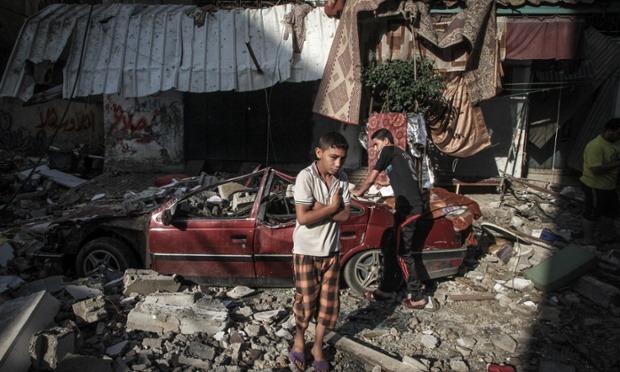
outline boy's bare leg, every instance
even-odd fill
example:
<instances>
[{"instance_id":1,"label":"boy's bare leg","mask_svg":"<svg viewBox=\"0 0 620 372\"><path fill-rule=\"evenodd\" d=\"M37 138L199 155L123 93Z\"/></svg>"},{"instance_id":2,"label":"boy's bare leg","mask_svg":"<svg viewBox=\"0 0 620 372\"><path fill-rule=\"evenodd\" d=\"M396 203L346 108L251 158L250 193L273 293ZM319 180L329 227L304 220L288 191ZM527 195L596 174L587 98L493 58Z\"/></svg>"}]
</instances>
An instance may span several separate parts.
<instances>
[{"instance_id":1,"label":"boy's bare leg","mask_svg":"<svg viewBox=\"0 0 620 372\"><path fill-rule=\"evenodd\" d=\"M300 352L304 352L305 344L305 329L303 329L298 326L296 326L296 331L295 336L294 343L292 347L292 351Z\"/></svg>"},{"instance_id":2,"label":"boy's bare leg","mask_svg":"<svg viewBox=\"0 0 620 372\"><path fill-rule=\"evenodd\" d=\"M305 345L305 330L298 326L296 326L296 331L295 336L294 343L291 349L292 352L295 352L303 354L304 353ZM298 363L297 361L295 362L297 369L301 370L305 369L305 361Z\"/></svg>"},{"instance_id":3,"label":"boy's bare leg","mask_svg":"<svg viewBox=\"0 0 620 372\"><path fill-rule=\"evenodd\" d=\"M323 353L323 344L326 331L326 327L323 325L317 322L315 329L315 341L311 350L314 360L320 361L325 359Z\"/></svg>"}]
</instances>

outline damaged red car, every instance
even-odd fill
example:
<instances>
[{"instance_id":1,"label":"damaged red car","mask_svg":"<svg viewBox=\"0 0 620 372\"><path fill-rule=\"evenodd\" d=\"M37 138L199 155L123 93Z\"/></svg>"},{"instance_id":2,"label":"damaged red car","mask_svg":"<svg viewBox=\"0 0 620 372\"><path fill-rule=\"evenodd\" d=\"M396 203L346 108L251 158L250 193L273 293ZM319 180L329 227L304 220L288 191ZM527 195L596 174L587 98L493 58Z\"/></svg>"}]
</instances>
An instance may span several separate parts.
<instances>
[{"instance_id":1,"label":"damaged red car","mask_svg":"<svg viewBox=\"0 0 620 372\"><path fill-rule=\"evenodd\" d=\"M178 274L197 283L212 285L292 286L292 235L295 224L295 209L292 191L295 178L270 168L266 168L256 172L192 190L141 213L133 215L119 211L111 214L93 210L80 212L80 217L66 217L54 224L47 236L45 257L62 257L65 263L74 268L78 276L91 276L123 271L130 266L151 268L162 274ZM341 225L341 250L342 276L349 287L359 293L376 286L381 260L380 248L387 240L393 224L392 212L387 205L353 199L351 205L351 218ZM419 262L422 279L443 277L456 274L466 254L466 239L471 230L456 231L452 221L444 217L434 218L430 216L422 220L423 231L418 238L424 240Z\"/></svg>"}]
</instances>

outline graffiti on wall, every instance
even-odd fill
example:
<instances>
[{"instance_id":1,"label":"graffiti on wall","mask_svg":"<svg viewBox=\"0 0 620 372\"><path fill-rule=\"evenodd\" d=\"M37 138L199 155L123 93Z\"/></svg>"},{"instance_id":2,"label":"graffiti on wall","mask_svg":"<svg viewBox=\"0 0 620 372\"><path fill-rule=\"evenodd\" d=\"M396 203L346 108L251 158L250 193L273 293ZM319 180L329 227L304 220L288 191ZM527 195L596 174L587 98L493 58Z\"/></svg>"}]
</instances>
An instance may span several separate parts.
<instances>
[{"instance_id":1,"label":"graffiti on wall","mask_svg":"<svg viewBox=\"0 0 620 372\"><path fill-rule=\"evenodd\" d=\"M132 104L124 105L110 101L105 105L105 109L111 116L107 130L107 138L113 146L118 146L121 153L126 154L133 154L137 153L135 145L155 143L164 148L171 138L177 137L182 127L182 106L177 100L167 104L158 98L151 98L140 101L134 98Z\"/></svg>"},{"instance_id":2,"label":"graffiti on wall","mask_svg":"<svg viewBox=\"0 0 620 372\"><path fill-rule=\"evenodd\" d=\"M55 130L59 129L64 132L79 132L93 129L95 126L95 114L93 110L87 111L77 111L73 112L72 117L67 119L61 123L55 107L50 107L44 112L39 112L40 122L35 128L45 130Z\"/></svg>"},{"instance_id":3,"label":"graffiti on wall","mask_svg":"<svg viewBox=\"0 0 620 372\"><path fill-rule=\"evenodd\" d=\"M36 153L40 153L45 150L47 142L45 131L41 129L32 134L33 133L24 132L24 128L12 128L13 121L11 115L1 110L0 111L0 148L11 151L29 152Z\"/></svg>"}]
</instances>

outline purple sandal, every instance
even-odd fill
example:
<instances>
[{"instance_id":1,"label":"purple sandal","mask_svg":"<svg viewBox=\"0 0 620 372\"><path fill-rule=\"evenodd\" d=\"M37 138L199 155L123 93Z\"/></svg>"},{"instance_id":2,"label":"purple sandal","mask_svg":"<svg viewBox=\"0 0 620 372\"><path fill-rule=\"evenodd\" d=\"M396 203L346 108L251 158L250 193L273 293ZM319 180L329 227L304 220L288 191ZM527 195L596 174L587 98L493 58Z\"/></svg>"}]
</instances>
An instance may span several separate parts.
<instances>
[{"instance_id":1,"label":"purple sandal","mask_svg":"<svg viewBox=\"0 0 620 372\"><path fill-rule=\"evenodd\" d=\"M289 355L290 366L291 370L304 371L305 371L305 356L303 352L291 351L289 351L288 357Z\"/></svg>"},{"instance_id":2,"label":"purple sandal","mask_svg":"<svg viewBox=\"0 0 620 372\"><path fill-rule=\"evenodd\" d=\"M313 368L315 372L328 372L330 368L330 363L326 360L314 360L313 363Z\"/></svg>"}]
</instances>

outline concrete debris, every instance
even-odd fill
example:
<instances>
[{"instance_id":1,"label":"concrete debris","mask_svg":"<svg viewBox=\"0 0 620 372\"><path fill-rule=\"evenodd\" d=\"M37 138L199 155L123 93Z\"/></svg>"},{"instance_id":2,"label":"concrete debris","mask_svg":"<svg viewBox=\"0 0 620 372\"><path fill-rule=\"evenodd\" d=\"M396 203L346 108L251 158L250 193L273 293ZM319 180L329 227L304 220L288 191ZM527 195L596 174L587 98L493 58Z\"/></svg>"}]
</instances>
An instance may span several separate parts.
<instances>
[{"instance_id":1,"label":"concrete debris","mask_svg":"<svg viewBox=\"0 0 620 372\"><path fill-rule=\"evenodd\" d=\"M421 336L420 340L423 346L427 347L425 348L433 349L439 346L439 341L435 336L427 334L425 334Z\"/></svg>"},{"instance_id":2,"label":"concrete debris","mask_svg":"<svg viewBox=\"0 0 620 372\"><path fill-rule=\"evenodd\" d=\"M597 279L591 276L583 276L572 283L572 287L574 290L591 301L605 309L607 309L613 306L620 306L620 289Z\"/></svg>"},{"instance_id":3,"label":"concrete debris","mask_svg":"<svg viewBox=\"0 0 620 372\"><path fill-rule=\"evenodd\" d=\"M79 322L88 324L96 322L106 318L108 314L105 308L105 301L103 296L99 296L94 298L90 298L73 304L72 308L76 318Z\"/></svg>"},{"instance_id":4,"label":"concrete debris","mask_svg":"<svg viewBox=\"0 0 620 372\"><path fill-rule=\"evenodd\" d=\"M505 334L497 338L493 338L492 343L497 347L508 352L513 353L516 351L518 345L516 340L509 335Z\"/></svg>"},{"instance_id":5,"label":"concrete debris","mask_svg":"<svg viewBox=\"0 0 620 372\"><path fill-rule=\"evenodd\" d=\"M181 284L177 282L173 276L162 275L153 270L135 269L127 269L125 273L123 281L124 287L124 294L128 295L132 293L147 295L158 291L161 292L176 292L180 288Z\"/></svg>"},{"instance_id":6,"label":"concrete debris","mask_svg":"<svg viewBox=\"0 0 620 372\"><path fill-rule=\"evenodd\" d=\"M6 267L8 262L14 258L15 257L14 253L14 249L12 245L8 242L5 241L5 242L0 245L0 266Z\"/></svg>"},{"instance_id":7,"label":"concrete debris","mask_svg":"<svg viewBox=\"0 0 620 372\"><path fill-rule=\"evenodd\" d=\"M483 209L483 218L473 225L479 245L470 249L460 273L452 279L424 283L428 292L442 305L438 311L406 311L393 302L371 303L345 288L341 292L341 315L335 331L328 334L326 354L334 371L362 370L443 371L486 371L487 365L514 364L517 370L617 370L620 366L620 356L608 352L620 343L619 336L609 330L620 328L617 287L620 283L620 242L600 244L586 251L599 259L587 271L542 292L524 273L548 261L571 245L544 239L543 231L555 232L569 242L580 232L581 204L533 189L506 194L501 203L497 194L471 196ZM200 286L152 271L128 270L120 280L104 282L80 280L68 282L50 266L51 258L32 260L41 247L47 230L54 227L54 219L86 208L108 206L119 212L141 213L173 195L191 190L208 178L204 175L172 182L161 188L140 189L123 182L133 175L106 175L116 187L105 186L96 179L68 191L40 174L11 205L13 228L2 233L0 244L10 244L13 257L0 266L0 304L48 288L47 298L56 298L57 313L50 305L39 328L29 332L27 321L23 331L30 334L23 341L25 370L52 369L70 371L87 368L94 371L183 370L245 371L282 370L288 366L288 353L295 330L295 320L292 311L293 289L220 288ZM220 195L207 195L243 209L245 185L230 183L222 186ZM480 231L477 226L484 221L512 231L508 236ZM81 333L69 324L79 320ZM373 344L369 349L355 339Z\"/></svg>"},{"instance_id":8,"label":"concrete debris","mask_svg":"<svg viewBox=\"0 0 620 372\"><path fill-rule=\"evenodd\" d=\"M31 337L51 323L61 306L60 302L45 291L40 292L27 296L14 299L5 303L0 306L0 370L7 371L27 371L31 364L29 349Z\"/></svg>"},{"instance_id":9,"label":"concrete debris","mask_svg":"<svg viewBox=\"0 0 620 372\"><path fill-rule=\"evenodd\" d=\"M86 371L109 372L113 372L110 361L91 356L72 354L67 354L58 365L56 372L65 372Z\"/></svg>"},{"instance_id":10,"label":"concrete debris","mask_svg":"<svg viewBox=\"0 0 620 372\"><path fill-rule=\"evenodd\" d=\"M23 279L18 276L12 275L2 275L4 276L0 276L0 293L2 293L7 290L12 290L14 291L24 284L25 282Z\"/></svg>"},{"instance_id":11,"label":"concrete debris","mask_svg":"<svg viewBox=\"0 0 620 372\"><path fill-rule=\"evenodd\" d=\"M30 341L30 355L32 359L32 366L39 369L52 370L57 368L60 361L69 353L75 353L77 348L78 336L75 331L67 328L55 327L43 330L33 335Z\"/></svg>"},{"instance_id":12,"label":"concrete debris","mask_svg":"<svg viewBox=\"0 0 620 372\"><path fill-rule=\"evenodd\" d=\"M79 285L81 286L73 285L66 285L65 290L76 300L80 300L95 297L102 296L102 291L98 289L89 287L85 285Z\"/></svg>"},{"instance_id":13,"label":"concrete debris","mask_svg":"<svg viewBox=\"0 0 620 372\"><path fill-rule=\"evenodd\" d=\"M107 348L105 352L108 356L113 357L118 356L125 348L128 344L128 340L125 340L118 343Z\"/></svg>"},{"instance_id":14,"label":"concrete debris","mask_svg":"<svg viewBox=\"0 0 620 372\"><path fill-rule=\"evenodd\" d=\"M201 297L201 293L158 293L147 296L145 300L139 303L130 312L127 319L127 329L161 333L166 332L175 332L185 334L204 333L212 335L226 328L229 320L227 308L218 300Z\"/></svg>"},{"instance_id":15,"label":"concrete debris","mask_svg":"<svg viewBox=\"0 0 620 372\"><path fill-rule=\"evenodd\" d=\"M239 299L253 294L257 293L257 291L253 289L243 286L238 286L227 292L226 295L231 298L235 299Z\"/></svg>"}]
</instances>

